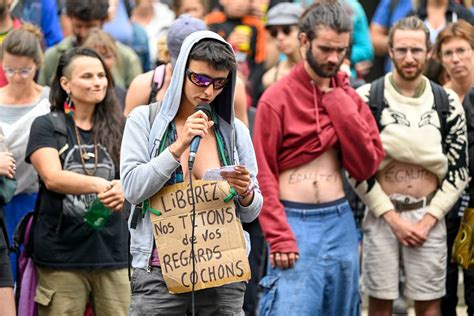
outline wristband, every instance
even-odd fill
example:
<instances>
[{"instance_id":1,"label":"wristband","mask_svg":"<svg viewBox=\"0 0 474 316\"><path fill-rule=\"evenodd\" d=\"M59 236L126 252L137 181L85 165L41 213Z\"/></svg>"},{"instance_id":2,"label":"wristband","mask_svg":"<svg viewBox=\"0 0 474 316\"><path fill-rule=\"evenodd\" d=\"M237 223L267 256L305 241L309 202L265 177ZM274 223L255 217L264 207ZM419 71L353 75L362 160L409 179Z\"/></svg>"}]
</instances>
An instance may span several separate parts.
<instances>
[{"instance_id":1,"label":"wristband","mask_svg":"<svg viewBox=\"0 0 474 316\"><path fill-rule=\"evenodd\" d=\"M242 199L246 198L248 196L252 193L253 193L254 189L254 186L252 182L250 182L246 190L246 191L241 194L239 194L239 198Z\"/></svg>"},{"instance_id":2,"label":"wristband","mask_svg":"<svg viewBox=\"0 0 474 316\"><path fill-rule=\"evenodd\" d=\"M175 160L179 163L180 163L180 157L179 157L171 150L171 146L169 146L168 149L171 154Z\"/></svg>"}]
</instances>

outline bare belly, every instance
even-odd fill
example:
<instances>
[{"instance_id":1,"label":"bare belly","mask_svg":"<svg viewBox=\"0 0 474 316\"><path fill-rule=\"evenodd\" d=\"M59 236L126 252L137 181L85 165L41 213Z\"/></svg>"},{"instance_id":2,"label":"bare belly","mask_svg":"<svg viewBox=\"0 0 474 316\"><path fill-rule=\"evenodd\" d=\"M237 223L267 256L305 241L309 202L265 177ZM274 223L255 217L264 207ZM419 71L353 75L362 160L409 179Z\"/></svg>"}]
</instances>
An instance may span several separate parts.
<instances>
[{"instance_id":1,"label":"bare belly","mask_svg":"<svg viewBox=\"0 0 474 316\"><path fill-rule=\"evenodd\" d=\"M439 185L437 176L421 166L417 165L394 161L377 173L376 177L382 188L388 195L395 193L413 196L413 197L418 198L424 197L437 190Z\"/></svg>"},{"instance_id":2,"label":"bare belly","mask_svg":"<svg viewBox=\"0 0 474 316\"><path fill-rule=\"evenodd\" d=\"M279 185L280 199L290 201L304 203L323 203L333 201L338 199L344 197L344 192L339 160L337 156L337 151L331 150L326 152L319 157L304 165L282 172L279 177Z\"/></svg>"}]
</instances>

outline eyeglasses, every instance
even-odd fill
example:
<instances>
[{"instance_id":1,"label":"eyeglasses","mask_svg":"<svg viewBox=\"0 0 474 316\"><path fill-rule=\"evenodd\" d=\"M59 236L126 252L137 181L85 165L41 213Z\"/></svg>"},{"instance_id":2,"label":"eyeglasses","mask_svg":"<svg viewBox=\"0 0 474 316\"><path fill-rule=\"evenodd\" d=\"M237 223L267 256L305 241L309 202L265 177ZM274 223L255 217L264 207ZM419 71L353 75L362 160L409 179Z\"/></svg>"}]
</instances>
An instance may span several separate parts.
<instances>
[{"instance_id":1,"label":"eyeglasses","mask_svg":"<svg viewBox=\"0 0 474 316\"><path fill-rule=\"evenodd\" d=\"M214 89L217 90L223 89L226 84L229 80L226 78L212 78L206 75L200 74L194 72L187 68L186 73L187 75L189 80L194 84L199 87L208 87L212 84Z\"/></svg>"},{"instance_id":2,"label":"eyeglasses","mask_svg":"<svg viewBox=\"0 0 474 316\"><path fill-rule=\"evenodd\" d=\"M279 33L281 32L286 36L288 36L292 31L292 29L290 25L283 25L285 26L271 27L268 30L271 37L276 38L277 38Z\"/></svg>"},{"instance_id":3,"label":"eyeglasses","mask_svg":"<svg viewBox=\"0 0 474 316\"><path fill-rule=\"evenodd\" d=\"M420 48L397 47L399 48L392 48L392 52L393 52L395 58L400 59L405 58L408 53L409 52L410 52L413 58L418 59L422 58L427 50Z\"/></svg>"},{"instance_id":4,"label":"eyeglasses","mask_svg":"<svg viewBox=\"0 0 474 316\"><path fill-rule=\"evenodd\" d=\"M460 57L460 59L466 56L469 51L472 50L471 47L459 47L454 50L447 50L442 52L441 54L441 58L444 60L451 60L453 57L455 53L459 59Z\"/></svg>"},{"instance_id":5,"label":"eyeglasses","mask_svg":"<svg viewBox=\"0 0 474 316\"><path fill-rule=\"evenodd\" d=\"M28 77L31 73L33 71L33 67L25 68L16 68L5 66L3 68L5 76L12 78L11 77L18 73L22 78L28 78Z\"/></svg>"}]
</instances>

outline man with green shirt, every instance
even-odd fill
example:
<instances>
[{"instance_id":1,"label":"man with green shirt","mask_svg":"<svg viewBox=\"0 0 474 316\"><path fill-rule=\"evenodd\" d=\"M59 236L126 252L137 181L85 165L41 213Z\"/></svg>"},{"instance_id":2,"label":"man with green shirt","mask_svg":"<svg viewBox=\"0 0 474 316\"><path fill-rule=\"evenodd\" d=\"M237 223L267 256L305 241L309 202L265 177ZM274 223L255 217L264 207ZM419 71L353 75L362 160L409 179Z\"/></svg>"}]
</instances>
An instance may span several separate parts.
<instances>
[{"instance_id":1,"label":"man with green shirt","mask_svg":"<svg viewBox=\"0 0 474 316\"><path fill-rule=\"evenodd\" d=\"M60 57L62 53L76 46L80 46L87 36L90 29L96 27L102 28L107 17L109 4L107 0L66 0L65 6L67 14L71 22L72 26L73 35L67 37L56 45L48 49L45 54L45 61L43 69L40 72L38 80L41 85L49 85L51 81ZM115 85L124 88L128 87L134 77L143 72L139 58L132 49L116 41L117 53L117 61L111 70Z\"/></svg>"}]
</instances>

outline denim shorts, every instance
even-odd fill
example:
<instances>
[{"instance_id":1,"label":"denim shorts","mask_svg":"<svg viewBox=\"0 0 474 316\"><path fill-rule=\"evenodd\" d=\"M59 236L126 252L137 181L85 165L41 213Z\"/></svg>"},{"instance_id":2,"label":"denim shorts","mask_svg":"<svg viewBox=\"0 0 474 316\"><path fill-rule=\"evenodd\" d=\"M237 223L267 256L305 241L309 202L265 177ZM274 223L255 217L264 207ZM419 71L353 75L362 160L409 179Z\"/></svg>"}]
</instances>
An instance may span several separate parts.
<instances>
[{"instance_id":1,"label":"denim shorts","mask_svg":"<svg viewBox=\"0 0 474 316\"><path fill-rule=\"evenodd\" d=\"M294 268L284 270L268 266L268 273L259 284L265 289L259 307L261 316L273 315L354 316L360 315L359 274L358 240L355 223L351 209L345 198L331 202L322 204L309 204L281 201L285 207L288 222L296 238L299 250L299 258Z\"/></svg>"}]
</instances>

